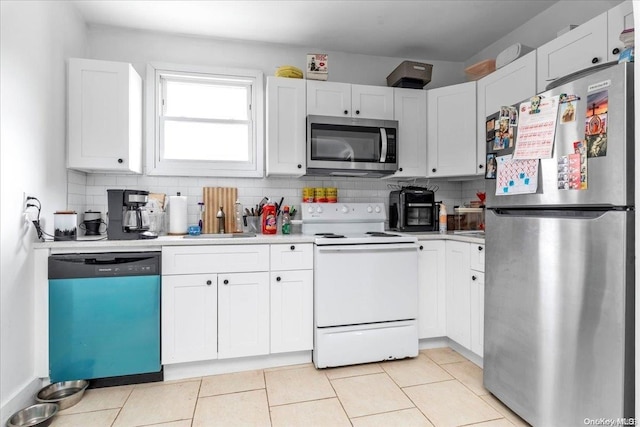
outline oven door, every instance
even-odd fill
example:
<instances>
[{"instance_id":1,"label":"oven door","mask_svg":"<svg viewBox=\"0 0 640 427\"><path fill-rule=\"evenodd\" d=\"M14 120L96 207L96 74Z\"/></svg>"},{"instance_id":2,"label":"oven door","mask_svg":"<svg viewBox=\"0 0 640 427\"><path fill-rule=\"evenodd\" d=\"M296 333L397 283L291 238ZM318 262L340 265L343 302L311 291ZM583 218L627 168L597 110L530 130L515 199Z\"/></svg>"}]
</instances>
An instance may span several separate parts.
<instances>
[{"instance_id":1,"label":"oven door","mask_svg":"<svg viewBox=\"0 0 640 427\"><path fill-rule=\"evenodd\" d=\"M335 245L315 247L314 288L316 327L340 326L413 319L417 319L418 275L418 244L396 244Z\"/></svg>"}]
</instances>

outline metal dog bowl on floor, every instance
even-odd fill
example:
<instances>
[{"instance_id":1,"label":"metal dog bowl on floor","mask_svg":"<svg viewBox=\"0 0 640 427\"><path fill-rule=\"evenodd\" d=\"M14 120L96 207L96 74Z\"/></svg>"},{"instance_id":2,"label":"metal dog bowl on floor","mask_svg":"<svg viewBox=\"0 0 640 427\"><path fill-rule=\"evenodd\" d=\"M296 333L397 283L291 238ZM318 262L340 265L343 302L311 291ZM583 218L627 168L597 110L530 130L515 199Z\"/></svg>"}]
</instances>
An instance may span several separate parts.
<instances>
[{"instance_id":1,"label":"metal dog bowl on floor","mask_svg":"<svg viewBox=\"0 0 640 427\"><path fill-rule=\"evenodd\" d=\"M58 412L59 408L57 404L53 403L39 403L20 410L12 415L7 422L7 427L35 427L33 426L44 427L49 426L52 422L54 415Z\"/></svg>"},{"instance_id":2,"label":"metal dog bowl on floor","mask_svg":"<svg viewBox=\"0 0 640 427\"><path fill-rule=\"evenodd\" d=\"M77 404L81 399L85 391L89 384L87 380L77 380L73 381L68 381L53 383L41 389L36 395L36 401L43 403L55 403L59 405L59 409L63 410Z\"/></svg>"}]
</instances>

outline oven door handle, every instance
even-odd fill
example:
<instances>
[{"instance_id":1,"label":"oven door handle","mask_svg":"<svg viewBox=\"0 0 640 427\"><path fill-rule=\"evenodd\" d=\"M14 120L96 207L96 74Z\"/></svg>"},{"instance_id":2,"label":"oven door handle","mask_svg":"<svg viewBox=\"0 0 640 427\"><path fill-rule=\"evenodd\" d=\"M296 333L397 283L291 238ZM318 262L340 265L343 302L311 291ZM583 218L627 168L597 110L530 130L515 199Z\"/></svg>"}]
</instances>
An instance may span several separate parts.
<instances>
[{"instance_id":1,"label":"oven door handle","mask_svg":"<svg viewBox=\"0 0 640 427\"><path fill-rule=\"evenodd\" d=\"M410 243L403 243L401 244L367 244L345 245L316 246L318 252L362 252L387 251L392 250L396 251L400 250L411 251L417 251L419 246L418 244Z\"/></svg>"},{"instance_id":2,"label":"oven door handle","mask_svg":"<svg viewBox=\"0 0 640 427\"><path fill-rule=\"evenodd\" d=\"M386 161L388 142L386 128L382 127L380 128L381 142L381 148L380 163L385 163Z\"/></svg>"}]
</instances>

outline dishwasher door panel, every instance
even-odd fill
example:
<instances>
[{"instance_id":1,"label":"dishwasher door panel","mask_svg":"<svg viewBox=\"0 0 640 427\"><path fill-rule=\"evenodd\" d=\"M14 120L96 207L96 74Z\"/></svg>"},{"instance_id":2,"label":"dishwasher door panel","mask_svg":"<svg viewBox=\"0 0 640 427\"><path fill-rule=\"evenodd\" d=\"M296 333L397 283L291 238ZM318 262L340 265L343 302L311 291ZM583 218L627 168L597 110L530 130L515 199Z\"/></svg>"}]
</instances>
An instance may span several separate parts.
<instances>
[{"instance_id":1,"label":"dishwasher door panel","mask_svg":"<svg viewBox=\"0 0 640 427\"><path fill-rule=\"evenodd\" d=\"M160 275L91 278L49 279L49 320L50 378L52 382L69 380L101 378L160 371Z\"/></svg>"}]
</instances>

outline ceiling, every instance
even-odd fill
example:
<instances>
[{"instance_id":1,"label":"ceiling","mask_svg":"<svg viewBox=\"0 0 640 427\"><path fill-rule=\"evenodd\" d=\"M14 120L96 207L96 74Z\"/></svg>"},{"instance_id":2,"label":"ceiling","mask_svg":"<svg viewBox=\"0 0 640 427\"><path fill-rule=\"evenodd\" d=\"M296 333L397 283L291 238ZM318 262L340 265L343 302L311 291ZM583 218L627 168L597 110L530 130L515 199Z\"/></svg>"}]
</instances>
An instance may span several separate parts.
<instances>
[{"instance_id":1,"label":"ceiling","mask_svg":"<svg viewBox=\"0 0 640 427\"><path fill-rule=\"evenodd\" d=\"M538 0L534 1L512 0L406 0L384 1L369 0L223 1L167 1L121 0L103 1L78 0L73 2L80 11L88 25L104 25L171 33L227 39L284 44L324 50L382 56L463 62L552 5L557 1Z\"/></svg>"}]
</instances>

